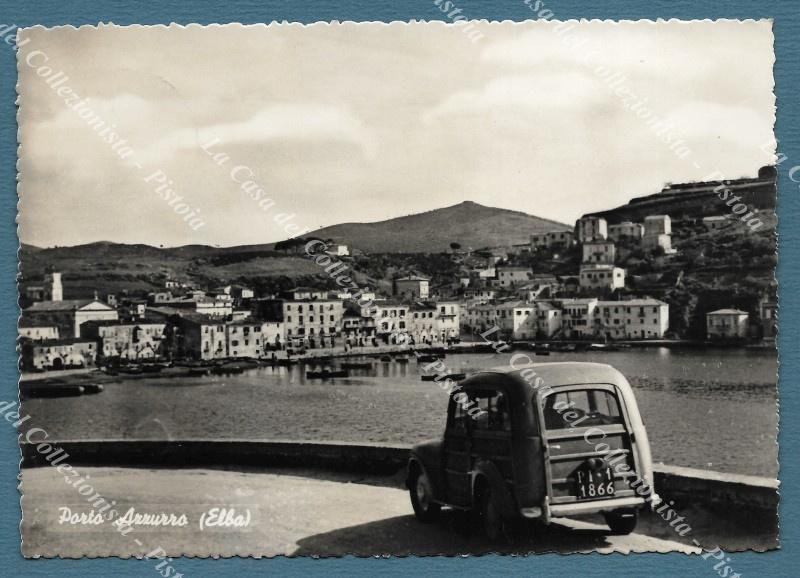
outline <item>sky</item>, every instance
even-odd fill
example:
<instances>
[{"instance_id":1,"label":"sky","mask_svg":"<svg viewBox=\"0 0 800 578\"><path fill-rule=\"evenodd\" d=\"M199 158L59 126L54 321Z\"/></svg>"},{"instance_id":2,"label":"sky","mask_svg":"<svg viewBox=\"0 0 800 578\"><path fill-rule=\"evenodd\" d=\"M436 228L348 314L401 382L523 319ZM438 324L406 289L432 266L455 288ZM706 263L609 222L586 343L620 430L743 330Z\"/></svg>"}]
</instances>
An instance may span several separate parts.
<instances>
[{"instance_id":1,"label":"sky","mask_svg":"<svg viewBox=\"0 0 800 578\"><path fill-rule=\"evenodd\" d=\"M770 21L671 22L483 22L472 23L482 38L468 37L463 26L438 22L243 26L27 28L20 33L19 69L19 235L22 242L44 247L107 241L169 246L200 244L224 246L265 243L287 238L286 222L302 230L348 222L373 222L470 201L520 211L570 224L584 213L610 208L661 189L665 183L695 181L711 175L732 178L755 176L759 167L771 163L774 149L773 40ZM672 149L646 119L669 121ZM172 191L156 190L162 178Z\"/></svg>"}]
</instances>

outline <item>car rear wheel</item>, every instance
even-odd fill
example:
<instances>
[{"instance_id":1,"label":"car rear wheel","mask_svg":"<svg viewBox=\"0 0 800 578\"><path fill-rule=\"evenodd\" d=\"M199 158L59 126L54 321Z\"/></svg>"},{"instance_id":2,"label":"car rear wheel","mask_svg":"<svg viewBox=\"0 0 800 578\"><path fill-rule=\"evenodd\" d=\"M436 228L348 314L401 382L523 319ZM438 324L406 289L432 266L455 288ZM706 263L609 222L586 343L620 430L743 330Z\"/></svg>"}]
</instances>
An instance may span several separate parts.
<instances>
[{"instance_id":1,"label":"car rear wheel","mask_svg":"<svg viewBox=\"0 0 800 578\"><path fill-rule=\"evenodd\" d=\"M638 522L638 512L628 512L626 513L608 513L604 514L605 520L614 535L627 535L633 532Z\"/></svg>"},{"instance_id":2,"label":"car rear wheel","mask_svg":"<svg viewBox=\"0 0 800 578\"><path fill-rule=\"evenodd\" d=\"M433 494L432 487L428 478L424 472L418 471L413 474L409 484L410 497L415 514L418 519L423 522L431 522L435 520L440 510L440 505L433 501Z\"/></svg>"},{"instance_id":3,"label":"car rear wheel","mask_svg":"<svg viewBox=\"0 0 800 578\"><path fill-rule=\"evenodd\" d=\"M504 523L498 507L494 499L490 487L485 487L481 494L480 515L483 529L490 542L497 542L503 537Z\"/></svg>"}]
</instances>

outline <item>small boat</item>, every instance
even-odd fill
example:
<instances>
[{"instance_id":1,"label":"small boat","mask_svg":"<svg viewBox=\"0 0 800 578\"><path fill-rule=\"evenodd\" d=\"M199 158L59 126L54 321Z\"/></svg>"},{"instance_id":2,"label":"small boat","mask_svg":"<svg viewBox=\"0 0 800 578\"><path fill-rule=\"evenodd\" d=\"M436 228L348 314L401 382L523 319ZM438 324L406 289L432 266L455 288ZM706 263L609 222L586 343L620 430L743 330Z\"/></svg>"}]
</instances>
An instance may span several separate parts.
<instances>
[{"instance_id":1,"label":"small boat","mask_svg":"<svg viewBox=\"0 0 800 578\"><path fill-rule=\"evenodd\" d=\"M294 365L298 363L298 360L296 359L282 358L284 359L277 359L275 360L275 364L281 366L289 366Z\"/></svg>"},{"instance_id":2,"label":"small boat","mask_svg":"<svg viewBox=\"0 0 800 578\"><path fill-rule=\"evenodd\" d=\"M124 366L119 367L118 371L122 373L133 375L137 375L143 373L142 367L135 365L130 365Z\"/></svg>"},{"instance_id":3,"label":"small boat","mask_svg":"<svg viewBox=\"0 0 800 578\"><path fill-rule=\"evenodd\" d=\"M306 371L306 379L324 379L344 377L348 377L348 370L329 370L325 370L317 371Z\"/></svg>"},{"instance_id":4,"label":"small boat","mask_svg":"<svg viewBox=\"0 0 800 578\"><path fill-rule=\"evenodd\" d=\"M101 384L83 384L82 386L84 390L83 393L86 394L96 394L101 392L104 390L104 386Z\"/></svg>"},{"instance_id":5,"label":"small boat","mask_svg":"<svg viewBox=\"0 0 800 578\"><path fill-rule=\"evenodd\" d=\"M216 375L227 374L240 374L244 372L244 368L240 366L234 365L227 366L223 365L212 368L211 373Z\"/></svg>"},{"instance_id":6,"label":"small boat","mask_svg":"<svg viewBox=\"0 0 800 578\"><path fill-rule=\"evenodd\" d=\"M394 360L398 363L404 364L409 362L408 358L404 357L399 357Z\"/></svg>"},{"instance_id":7,"label":"small boat","mask_svg":"<svg viewBox=\"0 0 800 578\"><path fill-rule=\"evenodd\" d=\"M576 352L577 348L576 344L572 343L566 344L555 344L551 347L552 351L563 352Z\"/></svg>"},{"instance_id":8,"label":"small boat","mask_svg":"<svg viewBox=\"0 0 800 578\"><path fill-rule=\"evenodd\" d=\"M604 343L593 343L589 346L591 351L619 351L619 347L615 345L611 345Z\"/></svg>"},{"instance_id":9,"label":"small boat","mask_svg":"<svg viewBox=\"0 0 800 578\"><path fill-rule=\"evenodd\" d=\"M442 358L444 355L436 354L426 354L417 356L417 363L429 363L434 362Z\"/></svg>"},{"instance_id":10,"label":"small boat","mask_svg":"<svg viewBox=\"0 0 800 578\"><path fill-rule=\"evenodd\" d=\"M462 373L454 373L445 375L441 374L426 374L421 376L421 380L424 381L449 380L454 381L460 381L466 378L466 374Z\"/></svg>"},{"instance_id":11,"label":"small boat","mask_svg":"<svg viewBox=\"0 0 800 578\"><path fill-rule=\"evenodd\" d=\"M29 384L20 383L20 400L35 398L75 397L83 394L85 390L83 386L79 385L69 384L58 385L54 384L48 385L42 384L38 385L34 384Z\"/></svg>"},{"instance_id":12,"label":"small boat","mask_svg":"<svg viewBox=\"0 0 800 578\"><path fill-rule=\"evenodd\" d=\"M384 355L380 357L380 361L385 362L390 362L392 361L392 357L389 355Z\"/></svg>"},{"instance_id":13,"label":"small boat","mask_svg":"<svg viewBox=\"0 0 800 578\"><path fill-rule=\"evenodd\" d=\"M142 365L141 368L142 373L159 373L163 370L163 366L159 365Z\"/></svg>"},{"instance_id":14,"label":"small boat","mask_svg":"<svg viewBox=\"0 0 800 578\"><path fill-rule=\"evenodd\" d=\"M368 369L372 367L372 364L369 362L341 362L341 369Z\"/></svg>"},{"instance_id":15,"label":"small boat","mask_svg":"<svg viewBox=\"0 0 800 578\"><path fill-rule=\"evenodd\" d=\"M188 371L188 376L207 376L211 374L212 368L206 367L198 367L194 368L190 368Z\"/></svg>"}]
</instances>

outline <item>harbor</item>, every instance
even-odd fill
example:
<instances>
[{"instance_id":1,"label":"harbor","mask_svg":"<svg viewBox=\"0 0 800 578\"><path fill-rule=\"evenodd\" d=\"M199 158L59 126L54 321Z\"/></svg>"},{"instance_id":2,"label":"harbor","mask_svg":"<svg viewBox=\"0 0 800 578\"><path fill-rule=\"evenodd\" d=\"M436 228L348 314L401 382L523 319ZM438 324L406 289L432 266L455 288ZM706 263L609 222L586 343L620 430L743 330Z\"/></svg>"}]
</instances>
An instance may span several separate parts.
<instances>
[{"instance_id":1,"label":"harbor","mask_svg":"<svg viewBox=\"0 0 800 578\"><path fill-rule=\"evenodd\" d=\"M431 372L412 357L394 354L391 361L365 356L300 362L290 365L259 365L236 372L188 375L184 372L168 378L173 368L165 368L160 375L108 375L97 372L63 378L70 383L100 383L105 388L100 394L75 397L27 399L21 409L33 417L26 425L46 428L55 440L108 439L296 439L409 444L440 436L448 397L437 384L421 380ZM589 361L611 364L622 372L634 387L653 447L654 461L673 465L776 478L778 469L775 439L777 423L776 352L768 349L684 348L649 347L604 351L558 352L542 357L529 354L536 362ZM449 373L466 375L495 366L508 366L512 353L447 353L443 360ZM349 364L346 377L308 377L308 372L336 371ZM685 439L706 439L708 430L716 432L715 444L686 444Z\"/></svg>"}]
</instances>

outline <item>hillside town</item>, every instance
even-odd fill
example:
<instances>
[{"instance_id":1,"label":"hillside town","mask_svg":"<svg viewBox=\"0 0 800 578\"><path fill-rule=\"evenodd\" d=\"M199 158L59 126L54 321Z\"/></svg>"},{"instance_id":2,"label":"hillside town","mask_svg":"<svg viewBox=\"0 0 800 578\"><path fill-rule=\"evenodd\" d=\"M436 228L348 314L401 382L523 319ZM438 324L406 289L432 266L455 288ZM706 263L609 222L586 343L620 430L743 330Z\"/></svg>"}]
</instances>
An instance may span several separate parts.
<instances>
[{"instance_id":1,"label":"hillside town","mask_svg":"<svg viewBox=\"0 0 800 578\"><path fill-rule=\"evenodd\" d=\"M530 244L501 252L485 252L477 259L454 242L453 259L462 266L459 275L449 283L432 285L431 278L414 272L393 278L386 294L370 288L361 288L358 300L350 290L298 287L272 294L258 294L253 288L236 284L214 287L198 287L184 279L166 278L161 290L135 296L96 292L92 299L63 299L62 272L49 272L41 285L26 286L24 296L28 303L19 321L21 364L25 372L94 367L111 364L182 360L201 362L234 359L271 360L275 362L294 358L389 352L405 348L446 347L461 342L481 341L481 334L507 342L587 342L607 348L611 343L676 340L670 329L670 305L664 301L631 289L626 269L617 265L618 249L624 246L663 256L674 255L670 215L646 215L641 223L626 221L609 224L605 218L590 214L578 219L573 230L558 229L530 235ZM775 340L775 299L763 298L757 319L732 306L706 312L706 340L736 344L745 340ZM552 258L565 251L578 251L581 266L570 275L559 275L513 264L516 257L545 253ZM317 241L318 252L307 256L348 267L353 261L347 244ZM717 215L703 218L702 225L707 231L730 225L730 216ZM482 265L466 269L465 263Z\"/></svg>"}]
</instances>

